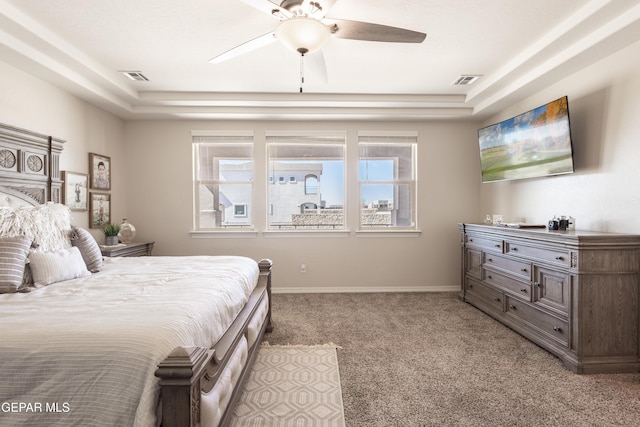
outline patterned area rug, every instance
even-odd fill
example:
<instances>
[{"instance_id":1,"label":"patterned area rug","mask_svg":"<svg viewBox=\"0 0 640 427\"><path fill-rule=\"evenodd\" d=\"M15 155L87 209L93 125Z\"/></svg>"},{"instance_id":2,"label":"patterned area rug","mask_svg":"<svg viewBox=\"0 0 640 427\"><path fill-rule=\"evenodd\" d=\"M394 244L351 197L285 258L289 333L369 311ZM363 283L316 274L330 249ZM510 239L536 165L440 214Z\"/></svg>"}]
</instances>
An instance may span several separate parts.
<instances>
[{"instance_id":1,"label":"patterned area rug","mask_svg":"<svg viewBox=\"0 0 640 427\"><path fill-rule=\"evenodd\" d=\"M270 346L266 344L259 349L254 366L246 382L230 426L281 427L289 426L320 427L343 427L345 423L336 349L336 345L308 346Z\"/></svg>"}]
</instances>

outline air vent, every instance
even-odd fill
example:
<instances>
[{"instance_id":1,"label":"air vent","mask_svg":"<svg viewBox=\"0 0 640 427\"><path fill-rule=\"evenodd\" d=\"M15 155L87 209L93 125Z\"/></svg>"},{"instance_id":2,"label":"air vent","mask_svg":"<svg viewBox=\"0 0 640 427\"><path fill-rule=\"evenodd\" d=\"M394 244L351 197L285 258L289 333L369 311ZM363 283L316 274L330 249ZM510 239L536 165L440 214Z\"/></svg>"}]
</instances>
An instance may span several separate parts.
<instances>
[{"instance_id":1,"label":"air vent","mask_svg":"<svg viewBox=\"0 0 640 427\"><path fill-rule=\"evenodd\" d=\"M476 82L481 76L482 75L461 75L460 77L455 80L452 84L455 85L470 85Z\"/></svg>"},{"instance_id":2,"label":"air vent","mask_svg":"<svg viewBox=\"0 0 640 427\"><path fill-rule=\"evenodd\" d=\"M139 71L120 71L120 73L121 73L131 80L138 81L148 81L150 80Z\"/></svg>"}]
</instances>

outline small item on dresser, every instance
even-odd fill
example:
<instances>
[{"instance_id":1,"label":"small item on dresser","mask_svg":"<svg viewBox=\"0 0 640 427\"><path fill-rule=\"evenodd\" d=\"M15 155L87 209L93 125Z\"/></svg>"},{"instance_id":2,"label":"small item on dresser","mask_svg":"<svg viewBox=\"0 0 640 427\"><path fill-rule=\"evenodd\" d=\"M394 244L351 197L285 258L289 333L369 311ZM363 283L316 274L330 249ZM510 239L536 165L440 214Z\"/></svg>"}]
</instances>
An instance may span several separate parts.
<instances>
[{"instance_id":1,"label":"small item on dresser","mask_svg":"<svg viewBox=\"0 0 640 427\"><path fill-rule=\"evenodd\" d=\"M516 223L504 223L504 226L511 228L545 228L545 225L543 224L526 223L522 222L518 222Z\"/></svg>"},{"instance_id":2,"label":"small item on dresser","mask_svg":"<svg viewBox=\"0 0 640 427\"><path fill-rule=\"evenodd\" d=\"M122 218L124 219L120 225L120 231L118 235L119 238L122 243L128 243L132 242L134 238L136 233L136 229L132 224L128 222L126 218Z\"/></svg>"},{"instance_id":3,"label":"small item on dresser","mask_svg":"<svg viewBox=\"0 0 640 427\"><path fill-rule=\"evenodd\" d=\"M548 229L551 230L558 230L559 228L559 222L555 215L554 218L548 222Z\"/></svg>"},{"instance_id":4,"label":"small item on dresser","mask_svg":"<svg viewBox=\"0 0 640 427\"><path fill-rule=\"evenodd\" d=\"M120 226L117 224L108 224L103 227L103 231L105 235L105 246L113 246L119 244L119 239L118 235L120 231Z\"/></svg>"},{"instance_id":5,"label":"small item on dresser","mask_svg":"<svg viewBox=\"0 0 640 427\"><path fill-rule=\"evenodd\" d=\"M558 229L561 230L567 230L569 222L566 216L563 215L558 221Z\"/></svg>"}]
</instances>

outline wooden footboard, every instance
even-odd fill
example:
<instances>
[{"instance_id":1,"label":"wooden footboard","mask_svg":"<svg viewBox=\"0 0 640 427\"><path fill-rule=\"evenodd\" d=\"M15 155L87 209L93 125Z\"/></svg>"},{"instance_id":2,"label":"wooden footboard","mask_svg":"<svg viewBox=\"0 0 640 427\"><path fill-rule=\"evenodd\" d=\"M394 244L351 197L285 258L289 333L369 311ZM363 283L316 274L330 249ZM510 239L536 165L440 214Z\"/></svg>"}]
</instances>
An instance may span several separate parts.
<instances>
[{"instance_id":1,"label":"wooden footboard","mask_svg":"<svg viewBox=\"0 0 640 427\"><path fill-rule=\"evenodd\" d=\"M264 298L268 298L268 311L266 319L260 330L257 338L248 350L248 357L219 424L226 425L231 419L231 415L242 390L242 386L253 363L256 353L265 332L270 332L273 328L271 321L271 260L261 260L259 264L260 272L258 283L248 302L229 329L211 350L200 347L179 347L173 350L169 356L158 365L155 375L160 378L162 415L162 427L196 427L201 425L201 394L212 389L228 364L234 349L243 336L247 335L248 327L252 319L259 314L258 309Z\"/></svg>"}]
</instances>

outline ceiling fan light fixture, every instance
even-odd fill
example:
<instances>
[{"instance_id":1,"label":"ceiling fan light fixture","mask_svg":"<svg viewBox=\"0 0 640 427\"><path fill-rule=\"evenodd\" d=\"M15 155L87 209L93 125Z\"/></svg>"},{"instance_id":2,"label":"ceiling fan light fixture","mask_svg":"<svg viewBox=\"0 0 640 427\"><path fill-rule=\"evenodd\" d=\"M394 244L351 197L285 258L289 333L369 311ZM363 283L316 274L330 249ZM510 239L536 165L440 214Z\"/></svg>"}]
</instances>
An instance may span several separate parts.
<instances>
[{"instance_id":1,"label":"ceiling fan light fixture","mask_svg":"<svg viewBox=\"0 0 640 427\"><path fill-rule=\"evenodd\" d=\"M294 51L298 52L311 53L321 48L331 36L330 32L326 25L316 19L307 17L294 17L280 23L276 30L277 38L286 46Z\"/></svg>"}]
</instances>

